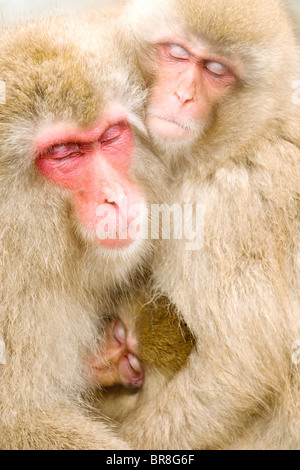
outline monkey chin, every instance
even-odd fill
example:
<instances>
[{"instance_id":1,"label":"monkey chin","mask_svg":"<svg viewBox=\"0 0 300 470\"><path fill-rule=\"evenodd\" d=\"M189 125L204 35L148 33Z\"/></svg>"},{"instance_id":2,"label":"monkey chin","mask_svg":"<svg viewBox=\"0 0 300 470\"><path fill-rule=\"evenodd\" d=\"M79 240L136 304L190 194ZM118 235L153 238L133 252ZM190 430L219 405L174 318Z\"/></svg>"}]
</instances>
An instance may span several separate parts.
<instances>
[{"instance_id":1,"label":"monkey chin","mask_svg":"<svg viewBox=\"0 0 300 470\"><path fill-rule=\"evenodd\" d=\"M184 141L189 140L192 136L192 132L188 127L181 124L175 120L157 116L150 113L147 118L147 122L150 129L153 134L158 136L164 139L169 139L173 141Z\"/></svg>"}]
</instances>

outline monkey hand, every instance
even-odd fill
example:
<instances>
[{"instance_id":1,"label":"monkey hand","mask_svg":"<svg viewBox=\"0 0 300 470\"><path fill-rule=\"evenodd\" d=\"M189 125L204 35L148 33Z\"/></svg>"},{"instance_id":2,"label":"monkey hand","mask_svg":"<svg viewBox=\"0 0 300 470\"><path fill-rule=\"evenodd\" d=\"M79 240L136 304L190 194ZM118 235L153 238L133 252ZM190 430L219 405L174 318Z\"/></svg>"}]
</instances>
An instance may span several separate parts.
<instances>
[{"instance_id":1,"label":"monkey hand","mask_svg":"<svg viewBox=\"0 0 300 470\"><path fill-rule=\"evenodd\" d=\"M128 388L136 389L142 387L144 380L144 370L141 362L136 355L136 346L137 342L132 334L126 331L124 326L120 319L116 319L109 326L104 344L99 347L99 354L91 355L88 360L88 372L94 383L100 384L104 387L111 387L117 385L122 385Z\"/></svg>"}]
</instances>

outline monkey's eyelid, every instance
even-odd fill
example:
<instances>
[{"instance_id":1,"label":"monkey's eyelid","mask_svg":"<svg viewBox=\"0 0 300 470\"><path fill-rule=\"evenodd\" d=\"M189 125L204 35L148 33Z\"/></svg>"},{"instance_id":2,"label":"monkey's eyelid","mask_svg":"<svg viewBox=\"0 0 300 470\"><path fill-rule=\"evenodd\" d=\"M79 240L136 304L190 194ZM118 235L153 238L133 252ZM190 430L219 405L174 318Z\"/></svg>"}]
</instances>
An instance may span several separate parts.
<instances>
[{"instance_id":1,"label":"monkey's eyelid","mask_svg":"<svg viewBox=\"0 0 300 470\"><path fill-rule=\"evenodd\" d=\"M78 156L83 154L81 147L79 144L71 143L65 143L63 144L56 144L46 149L46 150L37 156L40 158L45 158L51 155L56 159L58 160L63 159L69 157L73 155L77 155Z\"/></svg>"},{"instance_id":2,"label":"monkey's eyelid","mask_svg":"<svg viewBox=\"0 0 300 470\"><path fill-rule=\"evenodd\" d=\"M120 134L116 136L108 139L102 140L100 140L101 145L103 146L108 145L118 140L121 136L121 134Z\"/></svg>"},{"instance_id":3,"label":"monkey's eyelid","mask_svg":"<svg viewBox=\"0 0 300 470\"><path fill-rule=\"evenodd\" d=\"M190 58L190 53L184 48L183 47L176 44L166 44L165 46L167 47L168 51L168 55L173 58L180 60L186 60Z\"/></svg>"},{"instance_id":4,"label":"monkey's eyelid","mask_svg":"<svg viewBox=\"0 0 300 470\"><path fill-rule=\"evenodd\" d=\"M73 156L82 156L88 153L99 149L99 147L107 145L115 141L121 137L124 130L130 128L129 122L125 119L121 119L121 120L109 126L99 137L95 137L95 140L88 142L75 141L54 143L48 147L42 150L36 152L36 158L40 159L52 157L52 158L57 160L66 158L70 158Z\"/></svg>"},{"instance_id":5,"label":"monkey's eyelid","mask_svg":"<svg viewBox=\"0 0 300 470\"><path fill-rule=\"evenodd\" d=\"M227 67L228 66L222 64L221 62L215 61L205 61L205 66L209 71L218 76L222 76L228 72L231 70Z\"/></svg>"},{"instance_id":6,"label":"monkey's eyelid","mask_svg":"<svg viewBox=\"0 0 300 470\"><path fill-rule=\"evenodd\" d=\"M126 121L121 121L117 123L108 128L101 136L98 141L99 141L101 145L109 144L110 143L120 138L124 130L124 128L128 128L129 126L128 122Z\"/></svg>"}]
</instances>

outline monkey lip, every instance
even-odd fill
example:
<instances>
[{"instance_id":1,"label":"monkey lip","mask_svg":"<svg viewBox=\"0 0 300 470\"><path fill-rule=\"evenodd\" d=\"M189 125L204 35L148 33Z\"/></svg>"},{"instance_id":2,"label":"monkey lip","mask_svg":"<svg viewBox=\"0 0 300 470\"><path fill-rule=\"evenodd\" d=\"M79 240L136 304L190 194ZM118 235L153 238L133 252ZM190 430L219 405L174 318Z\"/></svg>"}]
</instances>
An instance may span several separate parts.
<instances>
[{"instance_id":1,"label":"monkey lip","mask_svg":"<svg viewBox=\"0 0 300 470\"><path fill-rule=\"evenodd\" d=\"M169 118L164 116L160 116L149 112L148 119L148 123L152 132L162 137L175 140L180 140L190 136L190 130L187 126L180 122L175 119Z\"/></svg>"},{"instance_id":2,"label":"monkey lip","mask_svg":"<svg viewBox=\"0 0 300 470\"><path fill-rule=\"evenodd\" d=\"M119 237L123 235L129 229L129 225L125 225L127 226L124 226L119 229L109 232L104 232L103 234L103 238L106 239L114 239Z\"/></svg>"},{"instance_id":3,"label":"monkey lip","mask_svg":"<svg viewBox=\"0 0 300 470\"><path fill-rule=\"evenodd\" d=\"M132 244L137 237L139 231L140 225L140 221L138 220L134 221L134 220L125 225L120 228L116 228L115 230L108 231L104 231L97 235L98 242L102 246L113 249L114 248L125 248Z\"/></svg>"}]
</instances>

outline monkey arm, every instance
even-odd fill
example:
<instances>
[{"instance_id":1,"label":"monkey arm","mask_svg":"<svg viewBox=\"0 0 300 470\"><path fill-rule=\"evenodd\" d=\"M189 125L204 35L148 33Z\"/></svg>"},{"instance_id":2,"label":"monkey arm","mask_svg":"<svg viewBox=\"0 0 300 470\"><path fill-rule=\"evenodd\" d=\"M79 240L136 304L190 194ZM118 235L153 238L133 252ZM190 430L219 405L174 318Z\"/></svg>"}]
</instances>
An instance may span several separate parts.
<instances>
[{"instance_id":1,"label":"monkey arm","mask_svg":"<svg viewBox=\"0 0 300 470\"><path fill-rule=\"evenodd\" d=\"M157 449L209 449L222 447L239 438L242 429L250 429L257 416L261 417L268 413L268 408L275 399L276 394L289 374L286 357L288 353L283 343L284 325L280 321L279 334L275 333L276 323L270 319L259 324L257 321L262 312L252 311L253 324L249 319L251 309L246 307L238 320L233 320L236 313L232 308L232 318L228 318L222 322L221 318L211 318L211 332L218 331L217 335L213 334L209 337L198 337L198 349L192 352L187 365L166 385L151 396L146 405L145 403L126 419L121 428L123 434L136 448ZM273 338L268 337L272 329L274 333ZM227 335L234 330L234 337ZM240 328L235 324L240 322Z\"/></svg>"},{"instance_id":2,"label":"monkey arm","mask_svg":"<svg viewBox=\"0 0 300 470\"><path fill-rule=\"evenodd\" d=\"M80 410L70 406L63 407L23 416L19 415L17 421L13 424L5 425L1 424L1 432L0 445L2 450L116 450L114 449L128 450L129 446L115 435L106 424L102 423L93 422Z\"/></svg>"},{"instance_id":3,"label":"monkey arm","mask_svg":"<svg viewBox=\"0 0 300 470\"><path fill-rule=\"evenodd\" d=\"M63 308L64 301L60 300L52 310L51 293L47 309L42 302L35 303L32 297L24 299L20 303L20 314L18 321L20 334L16 342L9 327L5 334L7 349L6 364L0 365L1 382L0 399L1 424L0 443L0 448L4 450L14 449L19 450L69 450L94 449L101 450L126 449L130 448L124 441L118 438L108 420L96 421L85 410L85 401L80 398L86 387L81 392L80 366L76 359L77 348L68 348L70 355L66 360L66 350L63 354L66 343L66 338L63 333L61 338L56 334L56 342L52 344L49 325L45 325L40 317L42 325L39 334L34 335L28 320L28 312L33 311L36 316L45 313L44 319L46 323L52 313ZM83 323L87 330L91 331L87 317L83 317ZM10 300L6 295L2 302L10 305ZM71 383L66 392L63 376L66 381ZM65 371L61 369L65 357L66 361ZM53 375L56 368L60 371L57 376ZM0 317L2 321L3 309L0 309ZM72 304L71 299L67 299L67 303ZM78 315L83 311L78 307ZM26 321L29 325L26 331ZM76 331L72 330L71 337Z\"/></svg>"},{"instance_id":4,"label":"monkey arm","mask_svg":"<svg viewBox=\"0 0 300 470\"><path fill-rule=\"evenodd\" d=\"M256 176L265 181L263 198L245 184L244 172L233 168L231 172L223 170L219 178L220 188L212 188L212 193L190 196L196 200L207 200L211 203L206 212L207 221L214 221L206 224L206 243L202 250L190 252L180 245L180 241L161 241L154 270L160 289L167 293L196 337L197 348L190 357L188 363L143 409L139 408L122 427L122 432L136 446L151 449L192 449L223 448L240 438L243 429L246 434L255 422L263 420L275 406L278 399L284 392L292 374L291 346L299 334L299 299L294 279L293 259L282 248L282 244L288 247L291 240L296 239L295 230L294 203L292 198L283 199L289 192L276 186L275 180L258 172ZM266 198L268 194L281 194L280 209ZM274 147L259 158L266 159L271 153L275 167L276 151ZM228 189L228 181L232 181L232 186ZM176 266L176 270L170 270L170 266ZM163 254L165 263L160 263ZM218 208L227 207L226 212ZM142 423L140 427L135 426L137 422ZM219 219L213 217L217 212Z\"/></svg>"},{"instance_id":5,"label":"monkey arm","mask_svg":"<svg viewBox=\"0 0 300 470\"><path fill-rule=\"evenodd\" d=\"M91 421L82 411L71 406L60 407L26 414L19 413L17 421L9 423L2 422L0 444L2 450L113 450L115 449L128 450L129 446L115 435L111 429L105 424Z\"/></svg>"}]
</instances>

